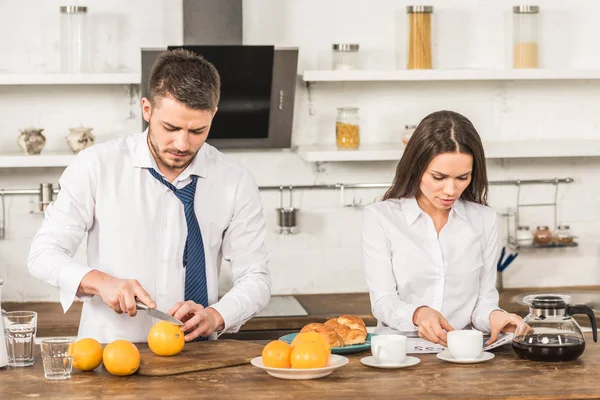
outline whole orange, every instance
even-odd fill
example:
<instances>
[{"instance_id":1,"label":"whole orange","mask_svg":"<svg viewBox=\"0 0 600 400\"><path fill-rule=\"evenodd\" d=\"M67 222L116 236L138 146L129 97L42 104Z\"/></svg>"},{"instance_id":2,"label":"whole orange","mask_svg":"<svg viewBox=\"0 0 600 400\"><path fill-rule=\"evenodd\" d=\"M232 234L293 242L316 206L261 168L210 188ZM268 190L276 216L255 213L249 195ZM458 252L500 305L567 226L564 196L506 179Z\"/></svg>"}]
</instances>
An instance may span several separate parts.
<instances>
[{"instance_id":1,"label":"whole orange","mask_svg":"<svg viewBox=\"0 0 600 400\"><path fill-rule=\"evenodd\" d=\"M69 346L68 353L72 355L73 359L72 362L72 366L77 369L83 371L90 371L98 367L103 362L103 349L101 344L93 338L85 338L77 341Z\"/></svg>"},{"instance_id":2,"label":"whole orange","mask_svg":"<svg viewBox=\"0 0 600 400\"><path fill-rule=\"evenodd\" d=\"M327 354L327 362L331 353L331 348L329 344L322 335L317 332L302 332L297 334L293 341L292 340L291 346L294 347L298 344L305 341L313 341L321 344L326 352Z\"/></svg>"},{"instance_id":3,"label":"whole orange","mask_svg":"<svg viewBox=\"0 0 600 400\"><path fill-rule=\"evenodd\" d=\"M328 356L320 343L312 341L306 341L299 343L293 348L290 359L292 369L293 368L305 369L310 368L321 368L326 366L328 362Z\"/></svg>"},{"instance_id":4,"label":"whole orange","mask_svg":"<svg viewBox=\"0 0 600 400\"><path fill-rule=\"evenodd\" d=\"M179 326L166 321L160 321L151 328L148 334L148 345L151 351L157 355L162 356L172 356L181 352L185 344L185 334L181 330Z\"/></svg>"},{"instance_id":5,"label":"whole orange","mask_svg":"<svg viewBox=\"0 0 600 400\"><path fill-rule=\"evenodd\" d=\"M136 372L140 365L140 353L136 346L131 342L124 340L116 340L107 345L104 349L103 354L103 363L106 370L113 375L123 376L130 375Z\"/></svg>"},{"instance_id":6,"label":"whole orange","mask_svg":"<svg viewBox=\"0 0 600 400\"><path fill-rule=\"evenodd\" d=\"M263 348L262 355L262 360L264 365L268 367L277 368L291 368L290 360L290 356L292 349L290 345L280 340L276 340L269 343Z\"/></svg>"}]
</instances>

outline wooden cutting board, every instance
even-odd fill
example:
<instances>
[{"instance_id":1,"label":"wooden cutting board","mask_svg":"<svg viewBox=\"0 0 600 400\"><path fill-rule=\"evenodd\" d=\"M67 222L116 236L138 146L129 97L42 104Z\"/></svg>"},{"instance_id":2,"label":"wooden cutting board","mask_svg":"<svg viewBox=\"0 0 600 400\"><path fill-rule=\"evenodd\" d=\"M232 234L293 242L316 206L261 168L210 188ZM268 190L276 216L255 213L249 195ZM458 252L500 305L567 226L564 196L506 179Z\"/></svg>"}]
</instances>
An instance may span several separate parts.
<instances>
[{"instance_id":1,"label":"wooden cutting board","mask_svg":"<svg viewBox=\"0 0 600 400\"><path fill-rule=\"evenodd\" d=\"M249 364L253 358L261 355L264 346L259 344L243 341L227 339L221 340L214 340L203 342L198 342L186 343L182 352L175 356L166 357L154 355L149 348L144 348L140 349L141 360L138 374L148 376L162 376L173 375L245 364Z\"/></svg>"}]
</instances>

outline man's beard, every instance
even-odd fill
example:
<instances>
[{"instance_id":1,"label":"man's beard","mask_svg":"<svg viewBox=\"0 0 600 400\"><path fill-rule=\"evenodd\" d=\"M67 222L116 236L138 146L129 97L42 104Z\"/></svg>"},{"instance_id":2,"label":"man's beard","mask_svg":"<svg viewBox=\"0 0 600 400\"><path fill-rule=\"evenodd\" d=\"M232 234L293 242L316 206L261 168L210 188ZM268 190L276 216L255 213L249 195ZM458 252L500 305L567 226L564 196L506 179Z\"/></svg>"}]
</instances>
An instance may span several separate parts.
<instances>
[{"instance_id":1,"label":"man's beard","mask_svg":"<svg viewBox=\"0 0 600 400\"><path fill-rule=\"evenodd\" d=\"M182 154L188 155L192 155L188 160L180 162L175 161L175 162L169 160L164 157L164 154L170 152L180 154L176 149L166 149L161 151L155 143L154 144L153 138L152 131L149 123L148 130L148 143L151 149L151 151L156 158L157 164L163 167L174 170L184 170L192 162L197 152L193 155L190 151Z\"/></svg>"}]
</instances>

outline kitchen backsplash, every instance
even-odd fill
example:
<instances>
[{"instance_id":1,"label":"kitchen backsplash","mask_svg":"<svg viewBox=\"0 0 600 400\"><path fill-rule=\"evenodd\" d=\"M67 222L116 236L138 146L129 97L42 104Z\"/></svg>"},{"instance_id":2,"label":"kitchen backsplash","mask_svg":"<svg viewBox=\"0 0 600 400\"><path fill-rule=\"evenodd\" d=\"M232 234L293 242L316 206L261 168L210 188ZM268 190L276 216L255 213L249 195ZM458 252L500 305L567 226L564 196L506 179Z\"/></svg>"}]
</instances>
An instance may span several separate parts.
<instances>
[{"instance_id":1,"label":"kitchen backsplash","mask_svg":"<svg viewBox=\"0 0 600 400\"><path fill-rule=\"evenodd\" d=\"M335 143L335 107L346 105L359 106L362 120L361 141L367 143L398 141L406 124L416 123L429 112L442 108L451 108L470 117L485 140L522 139L579 139L599 137L600 125L596 104L600 94L600 82L567 81L529 82L446 82L315 84L313 105L316 115L309 115L306 87L298 83L293 139L295 145ZM390 0L366 3L358 0L340 1L245 0L244 4L244 43L300 47L299 70L329 68L331 43L361 43L361 55L368 56L365 67L394 68L407 48L396 40L407 26L397 23L408 2ZM262 192L268 224L267 246L270 251L274 294L366 291L360 247L361 207L341 207L339 192L331 190L294 191L294 206L299 207L297 235L275 235L278 192ZM561 158L553 159L490 160L488 165L490 180L572 177L576 182L559 188L559 222L569 224L581 246L572 249L524 250L505 272L505 287L599 284L600 272L600 188L597 184L600 158ZM92 126L98 142L140 130L139 89L125 85L62 86L0 86L0 112L3 124L0 140L0 153L17 152L18 129L33 126L45 128L47 152L68 150L64 137L71 126ZM483 2L474 0L430 1L436 8L437 32L434 36L434 65L438 68L503 68L508 57L505 46L509 36L505 23L512 1ZM8 0L0 4L0 36L20 37L20 41L0 41L0 53L15 55L0 59L0 71L49 72L57 63L58 1L35 0L17 7L17 0ZM395 162L372 162L309 164L291 151L265 152L231 152L231 156L251 170L259 185L391 182L395 167ZM600 4L581 1L547 1L543 5L546 19L542 23L542 63L557 68L600 68L600 50L592 40L599 34L597 24L573 23L589 20L600 11ZM181 1L168 0L134 1L126 4L113 0L92 5L107 14L119 14L125 30L120 46L132 50L107 58L128 69L139 70L139 47L160 47L181 43ZM28 276L26 265L29 244L43 216L31 213L35 197L6 197L7 225L6 240L0 240L0 278L6 279L3 300L57 300L56 290ZM0 188L37 188L40 182L57 182L62 168L29 168L25 169L0 169ZM516 203L516 188L493 185L489 203L501 213ZM345 203L370 203L383 194L381 189L359 189L346 191ZM553 224L552 209L527 209L522 217L527 225ZM552 202L552 187L523 188L523 202ZM225 265L222 278L223 291L228 287L230 278ZM459 18L469 24L454 25L451 18ZM503 218L501 241L505 240L505 226ZM28 18L15 18L14 9ZM570 34L559 35L552 26ZM76 257L85 260L83 248Z\"/></svg>"}]
</instances>

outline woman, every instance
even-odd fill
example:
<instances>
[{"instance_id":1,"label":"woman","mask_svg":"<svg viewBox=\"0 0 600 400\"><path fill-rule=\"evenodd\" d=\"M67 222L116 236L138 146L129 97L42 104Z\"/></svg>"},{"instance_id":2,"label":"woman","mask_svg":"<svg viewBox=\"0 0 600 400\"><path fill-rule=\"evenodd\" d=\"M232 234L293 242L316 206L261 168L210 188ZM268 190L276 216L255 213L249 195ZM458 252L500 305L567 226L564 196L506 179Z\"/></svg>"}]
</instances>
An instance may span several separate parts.
<instances>
[{"instance_id":1,"label":"woman","mask_svg":"<svg viewBox=\"0 0 600 400\"><path fill-rule=\"evenodd\" d=\"M498 293L495 287L498 240L498 224L496 212L487 206L488 185L484 152L480 137L471 122L460 114L449 111L440 111L428 115L419 125L412 136L397 167L393 184L383 197L384 201L375 203L365 208L363 220L362 243L366 278L370 293L373 314L378 320L377 333L418 333L419 337L446 346L446 331L471 327L491 334L488 344L494 342L501 331L510 331L522 321L518 315L506 313L498 307Z\"/></svg>"}]
</instances>

